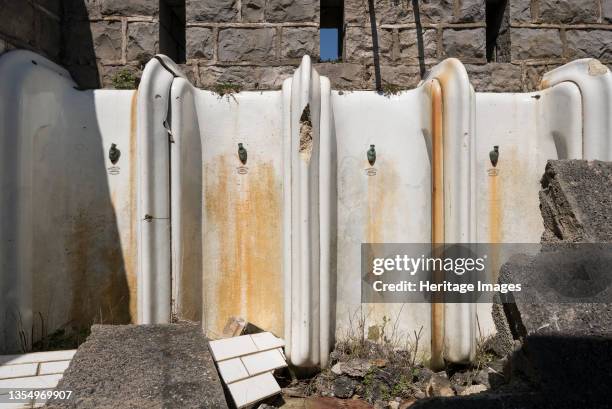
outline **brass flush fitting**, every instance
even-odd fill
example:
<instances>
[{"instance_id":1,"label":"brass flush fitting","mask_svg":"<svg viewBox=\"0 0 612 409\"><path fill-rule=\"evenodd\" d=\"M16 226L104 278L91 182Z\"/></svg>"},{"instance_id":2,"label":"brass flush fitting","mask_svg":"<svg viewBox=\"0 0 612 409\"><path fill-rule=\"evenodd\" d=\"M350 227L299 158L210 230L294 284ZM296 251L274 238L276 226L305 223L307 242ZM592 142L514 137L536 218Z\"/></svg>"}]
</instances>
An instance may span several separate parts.
<instances>
[{"instance_id":1,"label":"brass flush fitting","mask_svg":"<svg viewBox=\"0 0 612 409\"><path fill-rule=\"evenodd\" d=\"M489 152L489 156L491 163L493 167L496 167L499 157L499 145L498 147L497 145L492 148L494 149Z\"/></svg>"},{"instance_id":2,"label":"brass flush fitting","mask_svg":"<svg viewBox=\"0 0 612 409\"><path fill-rule=\"evenodd\" d=\"M238 156L240 160L243 165L246 165L247 159L247 150L243 147L243 143L238 143Z\"/></svg>"},{"instance_id":3,"label":"brass flush fitting","mask_svg":"<svg viewBox=\"0 0 612 409\"><path fill-rule=\"evenodd\" d=\"M370 165L370 166L374 166L374 165L376 161L376 154L375 145L373 144L371 144L369 149L367 152L367 158Z\"/></svg>"}]
</instances>

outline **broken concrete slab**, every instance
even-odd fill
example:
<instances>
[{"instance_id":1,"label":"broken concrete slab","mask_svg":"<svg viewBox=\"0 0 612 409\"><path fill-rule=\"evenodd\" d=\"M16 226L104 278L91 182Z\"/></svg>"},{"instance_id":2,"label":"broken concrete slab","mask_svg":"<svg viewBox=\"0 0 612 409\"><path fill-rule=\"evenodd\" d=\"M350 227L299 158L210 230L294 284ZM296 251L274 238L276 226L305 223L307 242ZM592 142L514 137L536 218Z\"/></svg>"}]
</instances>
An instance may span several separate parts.
<instances>
[{"instance_id":1,"label":"broken concrete slab","mask_svg":"<svg viewBox=\"0 0 612 409\"><path fill-rule=\"evenodd\" d=\"M547 162L545 173L541 181L543 189L540 193L541 210L545 227L545 231L542 237L542 242L612 242L612 219L610 215L612 207L612 191L610 187L612 180L612 162L576 160L556 160Z\"/></svg>"},{"instance_id":2,"label":"broken concrete slab","mask_svg":"<svg viewBox=\"0 0 612 409\"><path fill-rule=\"evenodd\" d=\"M503 306L506 320L515 339L524 338L529 335L542 334L596 336L612 334L612 306L608 303L612 298L612 272L609 267L612 263L600 263L601 257L595 256L588 246L575 249L562 248L543 252L533 257L522 255L514 256L501 268L500 283L521 283L524 290L500 297L508 302ZM503 317L493 317L498 320ZM610 251L604 250L606 254Z\"/></svg>"},{"instance_id":3,"label":"broken concrete slab","mask_svg":"<svg viewBox=\"0 0 612 409\"><path fill-rule=\"evenodd\" d=\"M198 324L192 323L145 325L94 325L87 341L80 346L56 389L73 391L73 398L63 401L57 400L49 401L46 407L54 409L83 408L165 408L169 407L221 409L227 407L223 389L201 328Z\"/></svg>"}]
</instances>

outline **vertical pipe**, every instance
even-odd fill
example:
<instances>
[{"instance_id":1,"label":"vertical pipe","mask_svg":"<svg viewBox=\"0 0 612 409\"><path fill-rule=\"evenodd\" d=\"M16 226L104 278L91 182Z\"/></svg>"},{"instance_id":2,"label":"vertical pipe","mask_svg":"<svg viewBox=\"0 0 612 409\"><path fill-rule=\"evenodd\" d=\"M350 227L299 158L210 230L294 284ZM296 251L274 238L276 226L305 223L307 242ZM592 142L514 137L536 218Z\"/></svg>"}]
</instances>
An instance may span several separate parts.
<instances>
[{"instance_id":1,"label":"vertical pipe","mask_svg":"<svg viewBox=\"0 0 612 409\"><path fill-rule=\"evenodd\" d=\"M432 108L431 106L432 120L432 217L431 223L432 227L432 247L434 251L433 257L438 257L436 246L444 243L445 239L444 232L444 163L443 116L442 93L440 83L436 80L432 80L431 85ZM431 360L430 365L434 370L441 369L444 365L443 355L444 335L444 302L440 292L433 295L431 306ZM444 280L443 272L435 270L433 279L436 283Z\"/></svg>"}]
</instances>

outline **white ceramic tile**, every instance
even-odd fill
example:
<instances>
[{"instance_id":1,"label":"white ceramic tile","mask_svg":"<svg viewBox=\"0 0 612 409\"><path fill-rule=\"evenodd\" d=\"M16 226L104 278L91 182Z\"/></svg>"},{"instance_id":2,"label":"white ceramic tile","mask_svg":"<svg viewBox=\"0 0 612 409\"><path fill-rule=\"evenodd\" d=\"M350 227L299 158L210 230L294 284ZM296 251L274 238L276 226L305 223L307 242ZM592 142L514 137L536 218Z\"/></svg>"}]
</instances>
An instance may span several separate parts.
<instances>
[{"instance_id":1,"label":"white ceramic tile","mask_svg":"<svg viewBox=\"0 0 612 409\"><path fill-rule=\"evenodd\" d=\"M23 403L0 403L0 409L28 409L32 408L32 404L31 402L27 403L25 402L21 402Z\"/></svg>"},{"instance_id":2,"label":"white ceramic tile","mask_svg":"<svg viewBox=\"0 0 612 409\"><path fill-rule=\"evenodd\" d=\"M277 351L279 351L279 352L282 356L285 361L287 360L286 356L282 348L278 348Z\"/></svg>"},{"instance_id":3,"label":"white ceramic tile","mask_svg":"<svg viewBox=\"0 0 612 409\"><path fill-rule=\"evenodd\" d=\"M257 347L259 351L269 350L285 346L285 342L282 339L278 338L269 332L265 332L261 333L253 334L250 336Z\"/></svg>"},{"instance_id":4,"label":"white ceramic tile","mask_svg":"<svg viewBox=\"0 0 612 409\"><path fill-rule=\"evenodd\" d=\"M220 361L236 357L247 354L253 353L259 351L249 335L244 336L242 336L210 341L209 344L213 357L216 361Z\"/></svg>"},{"instance_id":5,"label":"white ceramic tile","mask_svg":"<svg viewBox=\"0 0 612 409\"><path fill-rule=\"evenodd\" d=\"M242 408L248 405L274 395L281 392L281 389L271 373L268 372L260 375L242 380L228 385L230 392L235 403L238 408Z\"/></svg>"},{"instance_id":6,"label":"white ceramic tile","mask_svg":"<svg viewBox=\"0 0 612 409\"><path fill-rule=\"evenodd\" d=\"M70 359L65 361L44 362L40 364L39 375L58 374L62 374L66 370L70 363Z\"/></svg>"},{"instance_id":7,"label":"white ceramic tile","mask_svg":"<svg viewBox=\"0 0 612 409\"><path fill-rule=\"evenodd\" d=\"M250 376L272 371L275 369L287 366L287 364L278 350L274 349L266 351L260 352L253 354L240 357Z\"/></svg>"},{"instance_id":8,"label":"white ceramic tile","mask_svg":"<svg viewBox=\"0 0 612 409\"><path fill-rule=\"evenodd\" d=\"M4 366L0 366L0 379L14 378L31 376L35 376L37 373L38 363L32 363L30 364L8 365Z\"/></svg>"},{"instance_id":9,"label":"white ceramic tile","mask_svg":"<svg viewBox=\"0 0 612 409\"><path fill-rule=\"evenodd\" d=\"M48 375L29 377L5 379L0 380L0 389L6 388L7 389L51 389L55 387L63 375L60 374L55 374L51 375Z\"/></svg>"},{"instance_id":10,"label":"white ceramic tile","mask_svg":"<svg viewBox=\"0 0 612 409\"><path fill-rule=\"evenodd\" d=\"M25 354L13 355L0 355L0 365L11 365L29 363L69 360L74 356L76 350L63 350L65 351L60 351L38 352Z\"/></svg>"},{"instance_id":11,"label":"white ceramic tile","mask_svg":"<svg viewBox=\"0 0 612 409\"><path fill-rule=\"evenodd\" d=\"M243 379L247 378L249 375L240 358L234 358L218 362L218 366L219 372L222 378L227 384Z\"/></svg>"}]
</instances>

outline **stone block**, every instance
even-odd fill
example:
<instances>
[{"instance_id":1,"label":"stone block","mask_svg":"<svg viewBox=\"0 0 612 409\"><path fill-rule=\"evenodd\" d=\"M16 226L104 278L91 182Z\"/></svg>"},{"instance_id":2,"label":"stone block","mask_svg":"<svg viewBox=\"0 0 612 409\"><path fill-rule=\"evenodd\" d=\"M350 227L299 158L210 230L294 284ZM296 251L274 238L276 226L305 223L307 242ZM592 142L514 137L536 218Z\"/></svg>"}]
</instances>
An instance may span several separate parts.
<instances>
[{"instance_id":1,"label":"stone block","mask_svg":"<svg viewBox=\"0 0 612 409\"><path fill-rule=\"evenodd\" d=\"M120 61L122 57L122 33L121 22L114 21L82 22L73 21L65 27L65 57L64 62L69 65L95 65L96 60L109 61Z\"/></svg>"},{"instance_id":2,"label":"stone block","mask_svg":"<svg viewBox=\"0 0 612 409\"><path fill-rule=\"evenodd\" d=\"M471 84L477 92L522 92L523 85L521 79L521 66L508 63L489 63L484 65L476 65L470 64L466 65Z\"/></svg>"},{"instance_id":3,"label":"stone block","mask_svg":"<svg viewBox=\"0 0 612 409\"><path fill-rule=\"evenodd\" d=\"M568 57L572 59L583 58L596 58L602 61L607 62L612 61L612 30L566 30L567 49Z\"/></svg>"},{"instance_id":4,"label":"stone block","mask_svg":"<svg viewBox=\"0 0 612 409\"><path fill-rule=\"evenodd\" d=\"M612 220L609 216L612 208L612 189L610 183L612 179L612 162L573 160L548 161L542 181L543 189L540 194L541 210L544 221L545 232L543 236L543 241L554 242L558 241L573 242L612 242Z\"/></svg>"},{"instance_id":5,"label":"stone block","mask_svg":"<svg viewBox=\"0 0 612 409\"><path fill-rule=\"evenodd\" d=\"M476 22L485 22L486 18L486 0L458 0L458 14L453 18L453 22L461 23Z\"/></svg>"},{"instance_id":6,"label":"stone block","mask_svg":"<svg viewBox=\"0 0 612 409\"><path fill-rule=\"evenodd\" d=\"M345 60L348 62L359 62L374 63L373 44L373 39L370 27L348 27L345 36ZM391 55L393 39L391 30L377 29L378 56L380 61L392 61Z\"/></svg>"},{"instance_id":7,"label":"stone block","mask_svg":"<svg viewBox=\"0 0 612 409\"><path fill-rule=\"evenodd\" d=\"M421 21L427 23L447 22L453 20L454 16L454 0L422 0L419 2L420 8L420 13Z\"/></svg>"},{"instance_id":8,"label":"stone block","mask_svg":"<svg viewBox=\"0 0 612 409\"><path fill-rule=\"evenodd\" d=\"M200 76L200 86L205 89L214 89L219 84L228 83L235 84L246 90L273 90L280 89L284 80L292 75L296 67L292 66L231 66L227 67L213 66L200 66L199 70Z\"/></svg>"},{"instance_id":9,"label":"stone block","mask_svg":"<svg viewBox=\"0 0 612 409\"><path fill-rule=\"evenodd\" d=\"M237 20L238 10L238 0L186 0L186 18L187 22L229 22Z\"/></svg>"},{"instance_id":10,"label":"stone block","mask_svg":"<svg viewBox=\"0 0 612 409\"><path fill-rule=\"evenodd\" d=\"M34 2L43 8L47 11L53 14L57 17L61 16L62 12L62 4L63 0L34 0ZM80 1L83 2L83 0Z\"/></svg>"},{"instance_id":11,"label":"stone block","mask_svg":"<svg viewBox=\"0 0 612 409\"><path fill-rule=\"evenodd\" d=\"M509 13L510 23L527 23L532 21L532 17L531 0L508 0Z\"/></svg>"},{"instance_id":12,"label":"stone block","mask_svg":"<svg viewBox=\"0 0 612 409\"><path fill-rule=\"evenodd\" d=\"M253 29L245 28L227 28L219 31L218 40L218 59L221 61L255 61L276 60L275 46L276 44L276 29L272 28L257 28Z\"/></svg>"},{"instance_id":13,"label":"stone block","mask_svg":"<svg viewBox=\"0 0 612 409\"><path fill-rule=\"evenodd\" d=\"M602 3L602 18L604 22L612 22L612 1L608 0L603 0Z\"/></svg>"},{"instance_id":14,"label":"stone block","mask_svg":"<svg viewBox=\"0 0 612 409\"><path fill-rule=\"evenodd\" d=\"M186 32L186 54L188 59L192 59L196 58L201 59L213 59L214 45L213 31L211 28L197 27L187 27Z\"/></svg>"},{"instance_id":15,"label":"stone block","mask_svg":"<svg viewBox=\"0 0 612 409\"><path fill-rule=\"evenodd\" d=\"M524 66L523 81L523 92L530 92L540 90L540 85L542 78L545 73L549 71L553 68L545 65L539 65L531 66Z\"/></svg>"},{"instance_id":16,"label":"stone block","mask_svg":"<svg viewBox=\"0 0 612 409\"><path fill-rule=\"evenodd\" d=\"M159 24L156 22L137 22L133 23L129 23L127 29L127 61L138 61L142 63L146 62L159 52Z\"/></svg>"},{"instance_id":17,"label":"stone block","mask_svg":"<svg viewBox=\"0 0 612 409\"><path fill-rule=\"evenodd\" d=\"M102 15L139 16L155 16L159 14L159 1L149 0L98 0L100 7L100 11Z\"/></svg>"},{"instance_id":18,"label":"stone block","mask_svg":"<svg viewBox=\"0 0 612 409\"><path fill-rule=\"evenodd\" d=\"M414 22L414 14L411 0L380 0L375 2L375 11L376 19L379 24L398 24ZM366 15L368 21L369 23L369 15ZM366 0L366 9L368 4Z\"/></svg>"},{"instance_id":19,"label":"stone block","mask_svg":"<svg viewBox=\"0 0 612 409\"><path fill-rule=\"evenodd\" d=\"M363 25L370 21L369 18L369 9L367 0L344 0L344 19L345 23Z\"/></svg>"},{"instance_id":20,"label":"stone block","mask_svg":"<svg viewBox=\"0 0 612 409\"><path fill-rule=\"evenodd\" d=\"M536 59L545 59L558 58L562 57L563 50L559 30L557 29L521 28L511 28L511 51L512 61Z\"/></svg>"},{"instance_id":21,"label":"stone block","mask_svg":"<svg viewBox=\"0 0 612 409\"><path fill-rule=\"evenodd\" d=\"M400 56L402 60L410 60L414 63L418 58L418 51L417 34L416 29L403 29L399 31L399 42ZM423 36L424 58L435 58L437 55L437 30L433 29L423 29Z\"/></svg>"},{"instance_id":22,"label":"stone block","mask_svg":"<svg viewBox=\"0 0 612 409\"><path fill-rule=\"evenodd\" d=\"M369 74L363 65L359 64L345 63L326 62L322 63L314 64L314 67L320 74L329 78L333 89L342 90L350 90L365 89L367 88L364 81L364 76Z\"/></svg>"},{"instance_id":23,"label":"stone block","mask_svg":"<svg viewBox=\"0 0 612 409\"><path fill-rule=\"evenodd\" d=\"M417 86L421 79L418 66L396 65L391 66L389 65L381 65L381 78L384 89L386 84L402 89L411 89Z\"/></svg>"},{"instance_id":24,"label":"stone block","mask_svg":"<svg viewBox=\"0 0 612 409\"><path fill-rule=\"evenodd\" d=\"M195 65L189 64L178 64L180 69L182 73L186 75L188 80L193 84L197 86L198 86L199 82L198 83L199 79L197 77L197 73L195 69Z\"/></svg>"},{"instance_id":25,"label":"stone block","mask_svg":"<svg viewBox=\"0 0 612 409\"><path fill-rule=\"evenodd\" d=\"M315 61L318 57L319 51L319 30L315 27L287 27L282 29L281 53L283 58L300 58L305 55L310 55Z\"/></svg>"},{"instance_id":26,"label":"stone block","mask_svg":"<svg viewBox=\"0 0 612 409\"><path fill-rule=\"evenodd\" d=\"M484 60L486 56L486 31L484 27L483 28L465 29L444 29L442 37L442 48L444 57L454 57L462 59L480 60Z\"/></svg>"},{"instance_id":27,"label":"stone block","mask_svg":"<svg viewBox=\"0 0 612 409\"><path fill-rule=\"evenodd\" d=\"M265 0L243 0L241 6L241 16L243 22L263 22L265 17L264 18L265 6Z\"/></svg>"},{"instance_id":28,"label":"stone block","mask_svg":"<svg viewBox=\"0 0 612 409\"><path fill-rule=\"evenodd\" d=\"M583 23L596 23L599 17L599 0L539 0L539 21L546 23L566 23L570 24Z\"/></svg>"},{"instance_id":29,"label":"stone block","mask_svg":"<svg viewBox=\"0 0 612 409\"><path fill-rule=\"evenodd\" d=\"M0 32L10 37L21 40L23 43L33 45L36 39L36 34L34 25L35 11L32 5L28 2L12 1L3 2L0 14Z\"/></svg>"},{"instance_id":30,"label":"stone block","mask_svg":"<svg viewBox=\"0 0 612 409\"><path fill-rule=\"evenodd\" d=\"M86 20L90 18L98 18L101 16L100 7L98 0L63 0L63 4L62 11L64 20Z\"/></svg>"},{"instance_id":31,"label":"stone block","mask_svg":"<svg viewBox=\"0 0 612 409\"><path fill-rule=\"evenodd\" d=\"M265 19L269 22L318 22L319 18L319 0L304 0L300 1L290 0L267 0L265 11Z\"/></svg>"},{"instance_id":32,"label":"stone block","mask_svg":"<svg viewBox=\"0 0 612 409\"><path fill-rule=\"evenodd\" d=\"M40 10L36 10L35 18L34 22L36 38L35 43L37 48L54 60L57 60L58 57L62 48L62 43L60 22L55 18L51 17L47 13Z\"/></svg>"}]
</instances>

